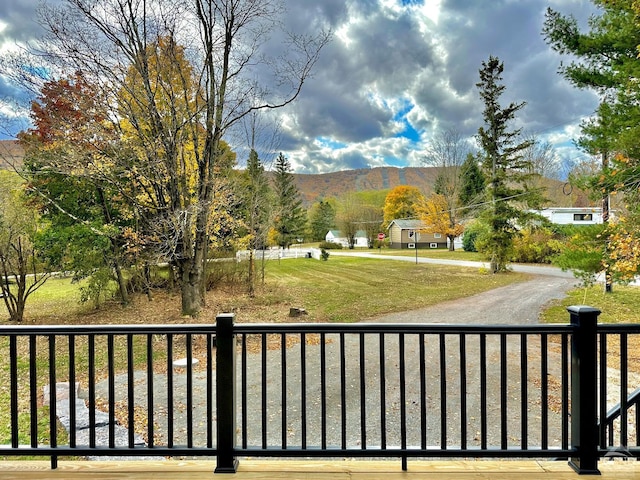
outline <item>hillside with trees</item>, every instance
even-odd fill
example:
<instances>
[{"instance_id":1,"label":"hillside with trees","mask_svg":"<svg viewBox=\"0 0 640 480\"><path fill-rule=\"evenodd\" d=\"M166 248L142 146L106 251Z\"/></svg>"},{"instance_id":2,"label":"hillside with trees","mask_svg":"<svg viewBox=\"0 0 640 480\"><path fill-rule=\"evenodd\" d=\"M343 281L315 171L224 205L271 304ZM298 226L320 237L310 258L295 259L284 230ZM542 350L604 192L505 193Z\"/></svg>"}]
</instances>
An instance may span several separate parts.
<instances>
[{"instance_id":1,"label":"hillside with trees","mask_svg":"<svg viewBox=\"0 0 640 480\"><path fill-rule=\"evenodd\" d=\"M314 203L324 199L337 198L346 193L368 191L376 191L389 190L402 185L413 186L417 188L427 196L435 192L435 185L439 175L440 167L377 167L368 169L347 170L320 174L299 174L292 172L293 177L304 206L309 207ZM564 207L576 207L593 205L586 192L574 187L571 192L564 186L564 182L550 178L542 177L537 180L545 191L550 205ZM12 168L13 164L22 165L22 150L17 141L3 140L0 144L0 169Z\"/></svg>"}]
</instances>

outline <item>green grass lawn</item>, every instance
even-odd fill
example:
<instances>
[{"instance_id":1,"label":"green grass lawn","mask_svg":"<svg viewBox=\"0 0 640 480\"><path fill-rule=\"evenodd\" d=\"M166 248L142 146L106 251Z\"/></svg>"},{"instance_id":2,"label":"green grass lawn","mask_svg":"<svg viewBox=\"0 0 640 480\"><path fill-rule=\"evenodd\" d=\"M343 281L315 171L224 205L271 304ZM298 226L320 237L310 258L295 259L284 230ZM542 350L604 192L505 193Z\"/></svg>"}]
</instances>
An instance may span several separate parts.
<instances>
[{"instance_id":1,"label":"green grass lawn","mask_svg":"<svg viewBox=\"0 0 640 480\"><path fill-rule=\"evenodd\" d=\"M330 256L327 263L304 259L283 261L268 267L268 282L280 286L277 290L283 292L289 301L305 308L314 321L352 322L382 314L426 307L443 301L467 296L528 278L524 275L513 273L501 275L489 275L475 269L442 266L366 258Z\"/></svg>"},{"instance_id":2,"label":"green grass lawn","mask_svg":"<svg viewBox=\"0 0 640 480\"><path fill-rule=\"evenodd\" d=\"M560 323L568 322L566 308L572 305L586 305L600 309L602 313L598 319L600 323L640 323L640 287L630 286L614 285L612 293L604 293L603 285L596 285L591 287L575 289L569 292L566 298L547 309L542 315L545 322Z\"/></svg>"},{"instance_id":3,"label":"green grass lawn","mask_svg":"<svg viewBox=\"0 0 640 480\"><path fill-rule=\"evenodd\" d=\"M452 252L447 249L417 249L418 257L429 258L435 258L470 261L486 261L483 255L477 252L467 252L461 249L456 250ZM391 249L387 248L375 249L361 249L347 250L346 251L364 252L390 256L405 256L416 257L416 249Z\"/></svg>"}]
</instances>

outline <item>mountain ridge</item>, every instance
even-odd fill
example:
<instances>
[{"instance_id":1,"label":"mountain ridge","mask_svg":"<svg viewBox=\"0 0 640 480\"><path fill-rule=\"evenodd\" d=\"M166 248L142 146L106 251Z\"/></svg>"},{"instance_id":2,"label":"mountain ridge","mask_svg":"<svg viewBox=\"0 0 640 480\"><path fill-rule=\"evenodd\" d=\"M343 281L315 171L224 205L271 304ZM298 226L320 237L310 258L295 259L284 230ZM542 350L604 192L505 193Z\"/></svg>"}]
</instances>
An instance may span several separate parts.
<instances>
[{"instance_id":1,"label":"mountain ridge","mask_svg":"<svg viewBox=\"0 0 640 480\"><path fill-rule=\"evenodd\" d=\"M357 169L315 174L292 173L302 200L305 207L310 207L313 203L330 198L339 198L350 192L390 190L401 185L413 186L417 188L426 196L432 195L435 181L439 171L439 167L402 167L387 166ZM564 182L547 178L541 178L541 184L545 189L551 205L558 207L575 207L586 206L590 204L586 193L573 189L570 195L565 195ZM14 164L20 166L22 159L22 149L16 140L0 140L0 169L10 169Z\"/></svg>"}]
</instances>

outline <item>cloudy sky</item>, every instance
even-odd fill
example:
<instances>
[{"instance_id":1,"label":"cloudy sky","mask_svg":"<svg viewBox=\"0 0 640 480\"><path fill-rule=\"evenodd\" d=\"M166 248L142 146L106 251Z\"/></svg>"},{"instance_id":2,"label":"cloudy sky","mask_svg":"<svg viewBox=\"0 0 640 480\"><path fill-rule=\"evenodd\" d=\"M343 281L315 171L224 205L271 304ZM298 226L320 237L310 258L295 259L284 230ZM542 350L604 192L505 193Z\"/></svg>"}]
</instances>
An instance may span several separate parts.
<instances>
[{"instance_id":1,"label":"cloudy sky","mask_svg":"<svg viewBox=\"0 0 640 480\"><path fill-rule=\"evenodd\" d=\"M287 22L294 28L316 24L329 25L335 33L333 41L326 47L316 67L314 77L306 84L298 102L279 113L282 124L280 148L289 159L296 173L321 173L338 170L384 166L422 166L425 148L438 132L454 129L472 141L482 123L482 106L476 85L481 64L492 54L505 63L503 105L511 101L523 101L528 104L519 112L517 126L553 145L560 160L576 159L583 155L572 146L580 121L594 111L598 100L592 93L575 89L556 73L562 59L545 44L541 31L547 6L575 15L583 26L594 8L590 1L580 0L288 0ZM0 1L0 47L25 41L36 32L35 10L39 0ZM0 78L0 97L16 95L16 90Z\"/></svg>"}]
</instances>

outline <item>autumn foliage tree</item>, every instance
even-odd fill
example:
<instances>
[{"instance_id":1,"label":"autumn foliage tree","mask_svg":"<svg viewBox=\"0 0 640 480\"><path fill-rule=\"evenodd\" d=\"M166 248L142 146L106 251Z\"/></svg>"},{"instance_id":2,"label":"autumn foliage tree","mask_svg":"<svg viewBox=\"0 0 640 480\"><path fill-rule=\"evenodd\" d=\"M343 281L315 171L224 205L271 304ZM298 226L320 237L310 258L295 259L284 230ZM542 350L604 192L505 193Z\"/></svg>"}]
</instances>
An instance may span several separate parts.
<instances>
[{"instance_id":1,"label":"autumn foliage tree","mask_svg":"<svg viewBox=\"0 0 640 480\"><path fill-rule=\"evenodd\" d=\"M424 202L425 198L421 191L417 187L404 185L393 188L387 195L383 209L383 220L385 227L392 221L398 219L410 219L418 217L418 208Z\"/></svg>"},{"instance_id":2,"label":"autumn foliage tree","mask_svg":"<svg viewBox=\"0 0 640 480\"><path fill-rule=\"evenodd\" d=\"M420 217L425 226L422 230L426 233L440 233L447 237L450 251L454 251L454 240L464 232L464 226L456 221L454 217L450 214L449 205L445 196L439 194L435 194L427 198L423 204L418 209Z\"/></svg>"},{"instance_id":3,"label":"autumn foliage tree","mask_svg":"<svg viewBox=\"0 0 640 480\"><path fill-rule=\"evenodd\" d=\"M108 178L122 176L123 170L117 168L111 158L118 136L112 125L107 121L109 113L100 96L100 92L77 71L72 77L46 82L31 107L32 128L19 134L19 140L25 152L24 171L32 206L37 206L49 223L49 228L41 234L40 242L51 247L53 242L58 242L57 248L47 248L47 258L51 267L74 272L76 279L90 277L90 283L97 281L96 273L102 269L107 273L100 278L108 279L115 274L122 302L127 304L128 294L123 267L124 243L123 228L131 222L130 210L121 194L122 190L113 185Z\"/></svg>"},{"instance_id":4,"label":"autumn foliage tree","mask_svg":"<svg viewBox=\"0 0 640 480\"><path fill-rule=\"evenodd\" d=\"M182 0L166 8L156 2L121 2L117 0L64 0L60 3L43 5L40 17L46 34L36 48L39 61L49 60L51 72L80 72L92 81L111 113L107 120L121 129L124 144L110 153L116 170L129 172L125 179L136 195L127 197L135 206L133 215L149 225L157 225L171 262L177 271L183 314L197 315L204 305L207 261L213 231L227 232L226 217L220 221L214 217L229 210L215 207L217 194L226 192L217 179L225 175L226 150L223 137L246 116L255 111L277 109L295 101L330 35L324 31L307 36L283 31L286 55L273 59L269 37L282 26L280 1L272 0ZM33 69L30 62L16 61L14 65L19 71L12 77L23 84L26 77L31 79L47 68ZM120 179L109 175L109 179L119 191Z\"/></svg>"}]
</instances>

